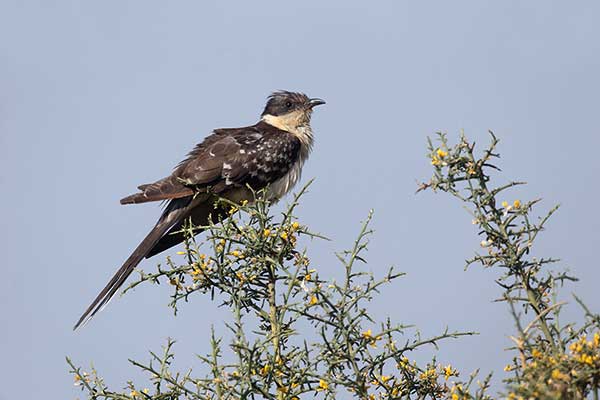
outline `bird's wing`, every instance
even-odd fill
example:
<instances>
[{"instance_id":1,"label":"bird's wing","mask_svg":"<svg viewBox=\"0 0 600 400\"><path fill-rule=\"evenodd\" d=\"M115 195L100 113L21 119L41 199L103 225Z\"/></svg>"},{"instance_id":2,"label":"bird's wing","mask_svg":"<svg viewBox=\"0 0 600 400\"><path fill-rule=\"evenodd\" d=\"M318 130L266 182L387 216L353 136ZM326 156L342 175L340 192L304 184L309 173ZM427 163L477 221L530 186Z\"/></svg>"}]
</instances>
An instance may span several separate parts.
<instances>
[{"instance_id":1,"label":"bird's wing","mask_svg":"<svg viewBox=\"0 0 600 400\"><path fill-rule=\"evenodd\" d=\"M289 133L281 131L275 131L270 125L265 127L259 126L237 129L218 130L217 133L225 137L204 149L195 149L187 160L183 162L181 170L177 171L181 180L185 180L191 184L201 182L200 187L208 184L212 193L223 196L228 189L249 185L257 191L285 174L298 158L299 142ZM185 222L189 217L194 226L204 226L209 224L209 218L214 222L225 216L224 208L213 205L214 199L210 198L206 207L198 205L183 219L172 226L169 230L156 244L146 256L148 258L182 242L185 238L185 234L181 231ZM207 178L205 165L216 165L215 169L220 170L220 175L215 178Z\"/></svg>"},{"instance_id":2,"label":"bird's wing","mask_svg":"<svg viewBox=\"0 0 600 400\"><path fill-rule=\"evenodd\" d=\"M225 136L222 140L209 147L209 151L202 152L196 157L192 157L181 170L180 177L194 185L210 185L213 193L222 193L230 188L249 185L258 190L280 178L288 172L298 159L301 145L299 140L288 132L276 128L268 124L261 122L251 127L236 129L228 129L216 131ZM219 176L215 179L207 179L205 164L219 171Z\"/></svg>"},{"instance_id":3,"label":"bird's wing","mask_svg":"<svg viewBox=\"0 0 600 400\"><path fill-rule=\"evenodd\" d=\"M288 172L299 157L300 141L289 133L263 123L254 126L245 128L218 130L195 148L183 162L177 167L172 175L152 184L139 186L142 192L125 198L121 202L125 204L167 199L171 200L161 217L155 226L138 246L82 315L74 329L86 323L109 302L143 258L148 255L170 229L178 226L199 207L212 207L207 203L213 194L223 194L229 189L249 185L257 190L273 182ZM211 193L198 194L201 188L209 189ZM170 242L165 244L166 249L174 244Z\"/></svg>"},{"instance_id":4,"label":"bird's wing","mask_svg":"<svg viewBox=\"0 0 600 400\"><path fill-rule=\"evenodd\" d=\"M178 165L172 175L151 184L139 186L140 192L121 199L121 204L128 204L181 198L189 196L202 189L208 189L214 193L219 194L234 186L244 186L248 184L258 190L282 176L289 170L299 155L300 141L289 133L278 129L265 123L260 122L254 126L230 129L218 129L190 152L187 158Z\"/></svg>"}]
</instances>

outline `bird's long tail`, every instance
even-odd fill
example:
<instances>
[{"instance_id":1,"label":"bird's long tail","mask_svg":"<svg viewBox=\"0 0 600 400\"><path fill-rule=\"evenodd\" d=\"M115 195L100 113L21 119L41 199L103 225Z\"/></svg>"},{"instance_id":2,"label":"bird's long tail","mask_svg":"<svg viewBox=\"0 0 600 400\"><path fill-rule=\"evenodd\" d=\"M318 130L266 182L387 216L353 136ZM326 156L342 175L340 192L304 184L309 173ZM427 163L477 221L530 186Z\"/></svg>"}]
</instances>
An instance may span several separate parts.
<instances>
[{"instance_id":1,"label":"bird's long tail","mask_svg":"<svg viewBox=\"0 0 600 400\"><path fill-rule=\"evenodd\" d=\"M189 210L189 205L190 199L179 199L171 202L154 228L146 236L98 295L82 315L73 328L75 330L80 326L84 325L110 301L136 267L158 242L169 229L171 227L185 217Z\"/></svg>"}]
</instances>

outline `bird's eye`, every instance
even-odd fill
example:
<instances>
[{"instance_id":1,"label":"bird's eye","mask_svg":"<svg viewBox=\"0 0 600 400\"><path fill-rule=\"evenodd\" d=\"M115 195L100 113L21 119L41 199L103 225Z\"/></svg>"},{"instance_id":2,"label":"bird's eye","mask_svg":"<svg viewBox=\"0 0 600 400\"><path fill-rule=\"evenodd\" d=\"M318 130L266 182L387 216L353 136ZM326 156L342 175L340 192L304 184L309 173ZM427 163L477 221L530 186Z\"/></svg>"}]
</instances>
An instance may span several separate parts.
<instances>
[{"instance_id":1,"label":"bird's eye","mask_svg":"<svg viewBox=\"0 0 600 400\"><path fill-rule=\"evenodd\" d=\"M289 101L288 100L285 104L286 108L290 109L292 107L292 103Z\"/></svg>"}]
</instances>

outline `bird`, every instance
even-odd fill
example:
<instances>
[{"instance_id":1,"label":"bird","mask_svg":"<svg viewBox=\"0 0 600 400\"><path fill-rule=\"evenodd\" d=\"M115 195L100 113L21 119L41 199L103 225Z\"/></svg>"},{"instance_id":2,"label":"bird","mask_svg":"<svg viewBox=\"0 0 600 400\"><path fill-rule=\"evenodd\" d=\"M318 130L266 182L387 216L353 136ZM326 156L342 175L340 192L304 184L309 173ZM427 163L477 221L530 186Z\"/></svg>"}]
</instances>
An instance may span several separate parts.
<instances>
[{"instance_id":1,"label":"bird","mask_svg":"<svg viewBox=\"0 0 600 400\"><path fill-rule=\"evenodd\" d=\"M154 226L84 312L74 326L74 330L85 324L109 302L142 260L158 254L184 241L185 237L181 231L188 220L195 226L207 226L218 211L214 204L220 197L236 203L251 202L254 198L253 191L267 188L267 199L273 201L281 199L300 180L302 168L310 153L314 143L311 118L314 107L325 104L321 98L310 98L302 92L276 91L269 96L259 120L256 124L244 127L215 129L189 152L186 158L175 167L170 175L153 183L138 186L139 191L120 200L122 205L161 201L167 202L163 212Z\"/></svg>"}]
</instances>

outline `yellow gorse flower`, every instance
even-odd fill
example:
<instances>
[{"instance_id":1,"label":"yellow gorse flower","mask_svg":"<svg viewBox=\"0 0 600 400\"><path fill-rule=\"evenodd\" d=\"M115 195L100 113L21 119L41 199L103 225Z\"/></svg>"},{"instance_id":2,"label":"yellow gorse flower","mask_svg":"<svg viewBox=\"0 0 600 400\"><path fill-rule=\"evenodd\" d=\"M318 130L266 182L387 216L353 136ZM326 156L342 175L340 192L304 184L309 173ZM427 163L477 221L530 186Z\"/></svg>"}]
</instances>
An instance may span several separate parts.
<instances>
[{"instance_id":1,"label":"yellow gorse flower","mask_svg":"<svg viewBox=\"0 0 600 400\"><path fill-rule=\"evenodd\" d=\"M447 366L443 368L443 372L445 379L446 380L447 380L452 376L453 376L457 375L457 371L453 369L451 365L447 365Z\"/></svg>"},{"instance_id":2,"label":"yellow gorse flower","mask_svg":"<svg viewBox=\"0 0 600 400\"><path fill-rule=\"evenodd\" d=\"M265 364L260 370L260 374L263 375L267 375L271 369L271 366L269 364Z\"/></svg>"},{"instance_id":3,"label":"yellow gorse flower","mask_svg":"<svg viewBox=\"0 0 600 400\"><path fill-rule=\"evenodd\" d=\"M277 386L277 391L278 391L284 394L288 393L289 389L288 388L283 386L279 386L278 388Z\"/></svg>"},{"instance_id":4,"label":"yellow gorse flower","mask_svg":"<svg viewBox=\"0 0 600 400\"><path fill-rule=\"evenodd\" d=\"M564 380L569 377L568 376L564 374L559 370L558 369L554 369L551 374L552 379L557 380Z\"/></svg>"},{"instance_id":5,"label":"yellow gorse flower","mask_svg":"<svg viewBox=\"0 0 600 400\"><path fill-rule=\"evenodd\" d=\"M318 386L317 390L327 390L328 388L328 382L322 379L319 382L319 388Z\"/></svg>"}]
</instances>

